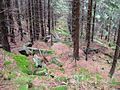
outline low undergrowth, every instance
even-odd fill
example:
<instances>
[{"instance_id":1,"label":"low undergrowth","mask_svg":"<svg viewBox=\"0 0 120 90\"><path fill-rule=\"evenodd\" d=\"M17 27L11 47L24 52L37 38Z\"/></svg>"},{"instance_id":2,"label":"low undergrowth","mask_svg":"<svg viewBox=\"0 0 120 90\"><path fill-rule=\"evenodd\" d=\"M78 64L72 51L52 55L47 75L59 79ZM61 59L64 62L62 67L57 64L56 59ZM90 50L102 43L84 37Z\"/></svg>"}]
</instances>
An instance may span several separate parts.
<instances>
[{"instance_id":1,"label":"low undergrowth","mask_svg":"<svg viewBox=\"0 0 120 90\"><path fill-rule=\"evenodd\" d=\"M4 62L4 69L1 71L0 76L1 74L3 79L2 83L6 82L6 80L10 82L14 82L13 84L20 90L75 90L79 88L82 90L81 88L86 88L86 90L91 90L93 89L98 90L104 87L110 88L112 87L119 86L120 84L117 80L113 78L114 79L104 79L100 73L94 73L88 72L90 71L86 69L81 67L76 67L79 69L72 75L68 76L65 72L65 70L66 68L61 67L64 66L64 63L59 65L58 63L58 65L52 61L51 64L55 64L58 68L57 70L53 68L51 69L50 70L47 66L42 68L36 68L32 62L25 56L21 55L17 55L12 53L7 53L6 56L10 56L13 57L9 60L6 58ZM55 72L57 71L63 74L64 75L60 76L55 75Z\"/></svg>"}]
</instances>

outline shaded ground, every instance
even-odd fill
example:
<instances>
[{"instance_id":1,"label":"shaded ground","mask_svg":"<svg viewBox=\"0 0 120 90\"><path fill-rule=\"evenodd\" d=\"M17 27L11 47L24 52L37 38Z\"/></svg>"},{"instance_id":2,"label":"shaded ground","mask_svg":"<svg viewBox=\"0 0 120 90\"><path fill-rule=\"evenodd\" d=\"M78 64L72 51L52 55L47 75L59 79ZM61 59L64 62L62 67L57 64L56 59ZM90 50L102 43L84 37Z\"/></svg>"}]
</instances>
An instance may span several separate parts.
<instances>
[{"instance_id":1,"label":"shaded ground","mask_svg":"<svg viewBox=\"0 0 120 90\"><path fill-rule=\"evenodd\" d=\"M66 45L62 43L57 43L55 44L50 48L47 43L46 45L44 42L34 42L36 43L32 46L35 48L53 50L56 52L52 55L46 55L47 60L50 61L53 57L57 57L59 61L63 64L63 67L60 67L54 64L51 64L47 65L48 73L54 76L54 77L34 75L27 75L20 72L19 69L16 70L14 78L11 78L11 80L8 80L8 75L7 77L6 73L9 74L9 70L12 70L13 73L15 71L11 69L14 69L16 66L16 64L14 63L9 67L5 66L4 63L4 58L13 62L13 58L1 50L0 59L0 67L2 71L4 74L2 72L3 78L1 75L1 81L0 79L1 84L0 86L0 90L16 90L14 87L18 88L20 84L15 83L16 79L21 77L22 78L26 80L27 79L30 83L27 84L29 88L29 89L33 90L32 88L36 88L35 90L39 90L37 88L44 88L40 90L59 90L52 87L61 86L67 86L68 90L114 90L114 88L120 88L120 69L119 62L116 71L112 80L108 76L109 71L111 66L112 59L104 54L103 55L103 51L109 54L114 52L113 51L113 50L106 48L96 43L95 42L92 46L91 44L91 48L99 48L100 52L99 53L95 53L93 52L89 54L89 60L87 61L85 61L85 55L83 51L83 49L85 45L85 43L83 43L81 44L80 53L80 59L81 60L77 61L77 66L76 68L75 63L72 57L72 48L71 48ZM33 56L29 56L28 59L29 57L30 62L34 63L32 60ZM17 49L13 49L13 52L18 54L18 53ZM30 85L32 82L32 87L31 89ZM32 77L33 80L28 80ZM62 90L66 90L65 88L63 89L59 89ZM7 85L10 83L12 85ZM13 64L15 67L13 68ZM7 80L4 79L7 78ZM107 62L109 61L110 63Z\"/></svg>"}]
</instances>

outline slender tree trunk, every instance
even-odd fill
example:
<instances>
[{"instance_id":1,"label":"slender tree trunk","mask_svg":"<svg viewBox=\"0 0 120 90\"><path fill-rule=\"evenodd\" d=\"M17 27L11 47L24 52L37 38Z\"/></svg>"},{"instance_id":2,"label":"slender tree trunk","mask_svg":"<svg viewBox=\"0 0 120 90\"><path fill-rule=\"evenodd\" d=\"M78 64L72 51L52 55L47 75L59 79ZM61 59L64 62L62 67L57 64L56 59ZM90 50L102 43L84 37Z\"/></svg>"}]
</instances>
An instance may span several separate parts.
<instances>
[{"instance_id":1,"label":"slender tree trunk","mask_svg":"<svg viewBox=\"0 0 120 90\"><path fill-rule=\"evenodd\" d=\"M114 37L114 43L116 40L117 30L115 30Z\"/></svg>"},{"instance_id":2,"label":"slender tree trunk","mask_svg":"<svg viewBox=\"0 0 120 90\"><path fill-rule=\"evenodd\" d=\"M82 9L82 13L81 24L81 28L80 37L84 36L83 35L84 23L84 0L81 1Z\"/></svg>"},{"instance_id":3,"label":"slender tree trunk","mask_svg":"<svg viewBox=\"0 0 120 90\"><path fill-rule=\"evenodd\" d=\"M23 39L23 31L21 19L21 10L20 5L21 5L20 1L16 1L16 8L18 9L17 12L18 18L17 22L18 24L18 28L20 32L21 38L21 42Z\"/></svg>"},{"instance_id":4,"label":"slender tree trunk","mask_svg":"<svg viewBox=\"0 0 120 90\"><path fill-rule=\"evenodd\" d=\"M52 1L50 0L48 0L48 35L50 35L51 31L50 32L51 28L51 24L50 21L51 13L49 12L51 12L50 8L51 8L50 2Z\"/></svg>"},{"instance_id":5,"label":"slender tree trunk","mask_svg":"<svg viewBox=\"0 0 120 90\"><path fill-rule=\"evenodd\" d=\"M106 29L107 34L108 33L108 29L109 29L107 24ZM106 35L105 38L106 41L108 39L108 35Z\"/></svg>"},{"instance_id":6,"label":"slender tree trunk","mask_svg":"<svg viewBox=\"0 0 120 90\"><path fill-rule=\"evenodd\" d=\"M39 40L40 29L39 24L39 17L40 19L39 14L39 5L40 7L39 2L40 1L36 0L35 5L35 25L36 35L35 36L36 40Z\"/></svg>"},{"instance_id":7,"label":"slender tree trunk","mask_svg":"<svg viewBox=\"0 0 120 90\"><path fill-rule=\"evenodd\" d=\"M110 24L108 26L108 37L107 41L109 42L110 41L111 29L111 17L109 21L110 21Z\"/></svg>"},{"instance_id":8,"label":"slender tree trunk","mask_svg":"<svg viewBox=\"0 0 120 90\"><path fill-rule=\"evenodd\" d=\"M54 10L52 6L51 14L52 18L51 16L52 20L52 30L54 30Z\"/></svg>"},{"instance_id":9,"label":"slender tree trunk","mask_svg":"<svg viewBox=\"0 0 120 90\"><path fill-rule=\"evenodd\" d=\"M29 19L29 23L30 35L30 39L32 44L34 40L32 39L34 38L33 34L33 30L32 17L32 9L31 5L32 7L31 0L29 0L28 3L28 7Z\"/></svg>"},{"instance_id":10,"label":"slender tree trunk","mask_svg":"<svg viewBox=\"0 0 120 90\"><path fill-rule=\"evenodd\" d=\"M72 33L72 12L71 14L72 8L72 2L71 1L67 2L69 3L69 11L67 19L68 29L70 33L71 35Z\"/></svg>"},{"instance_id":11,"label":"slender tree trunk","mask_svg":"<svg viewBox=\"0 0 120 90\"><path fill-rule=\"evenodd\" d=\"M41 33L42 39L45 37L44 26L43 13L43 11L42 0L39 0L40 8L40 16L41 28Z\"/></svg>"},{"instance_id":12,"label":"slender tree trunk","mask_svg":"<svg viewBox=\"0 0 120 90\"><path fill-rule=\"evenodd\" d=\"M8 39L8 29L6 25L6 17L4 12L5 6L4 0L0 0L0 13L1 11L0 16L0 31L2 40L1 38L1 40L3 42L1 42L3 49L7 50L5 51L10 51L10 47Z\"/></svg>"},{"instance_id":13,"label":"slender tree trunk","mask_svg":"<svg viewBox=\"0 0 120 90\"><path fill-rule=\"evenodd\" d=\"M27 26L26 25L27 31L28 33L29 29L29 4L28 6L29 2L28 0L25 0L25 6L27 6L25 9L25 18Z\"/></svg>"},{"instance_id":14,"label":"slender tree trunk","mask_svg":"<svg viewBox=\"0 0 120 90\"><path fill-rule=\"evenodd\" d=\"M79 59L79 24L80 10L80 1L78 0L73 0L72 5L72 35L73 41L73 45L74 51L73 49L73 54L75 61Z\"/></svg>"},{"instance_id":15,"label":"slender tree trunk","mask_svg":"<svg viewBox=\"0 0 120 90\"><path fill-rule=\"evenodd\" d=\"M94 37L94 33L95 29L94 31L95 26L95 22L96 10L96 0L94 6L94 12L93 19L92 32L92 33L91 37L92 35L91 40L93 42Z\"/></svg>"},{"instance_id":16,"label":"slender tree trunk","mask_svg":"<svg viewBox=\"0 0 120 90\"><path fill-rule=\"evenodd\" d=\"M8 11L9 24L10 30L10 41L13 43L15 43L15 39L14 28L14 23L13 16L14 18L13 13L13 7L14 9L13 5L13 1L8 0L6 3L7 4L7 8L9 8Z\"/></svg>"},{"instance_id":17,"label":"slender tree trunk","mask_svg":"<svg viewBox=\"0 0 120 90\"><path fill-rule=\"evenodd\" d=\"M101 39L103 39L103 29L101 32Z\"/></svg>"},{"instance_id":18,"label":"slender tree trunk","mask_svg":"<svg viewBox=\"0 0 120 90\"><path fill-rule=\"evenodd\" d=\"M92 13L92 0L89 0L88 5L88 10L87 19L87 23L86 36L87 45L86 50L86 60L88 60L88 51L90 47L90 35L91 37L90 33L91 27Z\"/></svg>"},{"instance_id":19,"label":"slender tree trunk","mask_svg":"<svg viewBox=\"0 0 120 90\"><path fill-rule=\"evenodd\" d=\"M46 36L46 23L47 25L46 20L47 20L46 17L47 19L46 10L46 0L44 0L44 32Z\"/></svg>"},{"instance_id":20,"label":"slender tree trunk","mask_svg":"<svg viewBox=\"0 0 120 90\"><path fill-rule=\"evenodd\" d=\"M113 61L111 69L109 73L110 75L110 77L112 77L115 71L116 66L118 57L119 57L120 44L120 21L119 19L119 24L118 35L116 44L116 48Z\"/></svg>"},{"instance_id":21,"label":"slender tree trunk","mask_svg":"<svg viewBox=\"0 0 120 90\"><path fill-rule=\"evenodd\" d=\"M33 36L35 38L33 38L35 42L36 38L36 32L35 19L35 1L37 0L31 0L32 6L32 19L33 31Z\"/></svg>"}]
</instances>

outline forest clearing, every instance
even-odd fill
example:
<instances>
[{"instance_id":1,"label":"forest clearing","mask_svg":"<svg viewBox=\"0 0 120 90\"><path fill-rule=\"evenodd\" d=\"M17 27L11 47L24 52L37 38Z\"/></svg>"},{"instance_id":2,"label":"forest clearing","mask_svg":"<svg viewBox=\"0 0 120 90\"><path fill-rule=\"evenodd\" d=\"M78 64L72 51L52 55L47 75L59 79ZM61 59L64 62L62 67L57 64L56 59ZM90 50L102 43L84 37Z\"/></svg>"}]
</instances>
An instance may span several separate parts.
<instances>
[{"instance_id":1,"label":"forest clearing","mask_svg":"<svg viewBox=\"0 0 120 90\"><path fill-rule=\"evenodd\" d=\"M120 90L120 28L120 0L0 0L0 90Z\"/></svg>"}]
</instances>

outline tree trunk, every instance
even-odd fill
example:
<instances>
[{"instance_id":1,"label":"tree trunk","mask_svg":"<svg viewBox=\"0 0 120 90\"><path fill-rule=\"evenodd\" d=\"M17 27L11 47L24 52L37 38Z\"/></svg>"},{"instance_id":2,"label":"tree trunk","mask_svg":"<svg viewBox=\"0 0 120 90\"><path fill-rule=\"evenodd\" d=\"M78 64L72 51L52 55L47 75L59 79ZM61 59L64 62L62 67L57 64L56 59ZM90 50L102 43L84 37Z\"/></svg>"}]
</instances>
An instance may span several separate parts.
<instances>
[{"instance_id":1,"label":"tree trunk","mask_svg":"<svg viewBox=\"0 0 120 90\"><path fill-rule=\"evenodd\" d=\"M33 38L35 42L36 38L36 32L35 28L36 30L35 21L35 1L37 0L31 0L31 5L32 3L31 7L32 5L32 19L33 31L33 37L35 38Z\"/></svg>"},{"instance_id":2,"label":"tree trunk","mask_svg":"<svg viewBox=\"0 0 120 90\"><path fill-rule=\"evenodd\" d=\"M96 0L94 6L94 10L93 21L92 30L92 34L91 37L92 35L91 40L93 43L94 35L95 22L96 10Z\"/></svg>"},{"instance_id":3,"label":"tree trunk","mask_svg":"<svg viewBox=\"0 0 120 90\"><path fill-rule=\"evenodd\" d=\"M46 17L47 19L46 11L47 7L46 9L46 0L44 0L44 32L46 35L46 24L47 26L46 19L47 21Z\"/></svg>"},{"instance_id":4,"label":"tree trunk","mask_svg":"<svg viewBox=\"0 0 120 90\"><path fill-rule=\"evenodd\" d=\"M114 43L116 40L117 30L115 30L114 35Z\"/></svg>"},{"instance_id":5,"label":"tree trunk","mask_svg":"<svg viewBox=\"0 0 120 90\"><path fill-rule=\"evenodd\" d=\"M80 37L84 36L83 35L84 23L84 0L81 1L82 5L81 3L82 7L82 13L81 24L81 28L80 31L81 29Z\"/></svg>"},{"instance_id":6,"label":"tree trunk","mask_svg":"<svg viewBox=\"0 0 120 90\"><path fill-rule=\"evenodd\" d=\"M109 73L110 75L110 77L112 77L115 71L116 66L118 57L119 57L120 44L120 21L119 19L119 24L118 35L116 44L116 48L113 61L112 66Z\"/></svg>"},{"instance_id":7,"label":"tree trunk","mask_svg":"<svg viewBox=\"0 0 120 90\"><path fill-rule=\"evenodd\" d=\"M52 1L50 0L48 0L48 35L50 35L51 31L50 32L51 28L51 24L50 21L51 13L49 12L51 12L50 8L51 8L50 2Z\"/></svg>"},{"instance_id":8,"label":"tree trunk","mask_svg":"<svg viewBox=\"0 0 120 90\"><path fill-rule=\"evenodd\" d=\"M88 60L88 51L90 47L90 35L91 37L90 33L91 27L92 13L92 0L89 0L88 5L88 10L87 19L87 23L86 36L87 45L86 50L86 60Z\"/></svg>"},{"instance_id":9,"label":"tree trunk","mask_svg":"<svg viewBox=\"0 0 120 90\"><path fill-rule=\"evenodd\" d=\"M18 24L18 28L20 32L21 38L21 42L23 39L23 31L22 24L21 20L22 22L21 17L21 9L20 4L21 6L21 1L16 1L16 5L18 18L17 22Z\"/></svg>"},{"instance_id":10,"label":"tree trunk","mask_svg":"<svg viewBox=\"0 0 120 90\"><path fill-rule=\"evenodd\" d=\"M73 54L75 61L79 59L79 24L80 10L80 1L78 0L73 0L72 5L72 35L73 41L73 45L74 51L73 49Z\"/></svg>"},{"instance_id":11,"label":"tree trunk","mask_svg":"<svg viewBox=\"0 0 120 90\"><path fill-rule=\"evenodd\" d=\"M45 37L44 26L43 13L43 11L42 0L39 0L40 8L40 16L41 28L41 33L42 39Z\"/></svg>"},{"instance_id":12,"label":"tree trunk","mask_svg":"<svg viewBox=\"0 0 120 90\"><path fill-rule=\"evenodd\" d=\"M107 41L109 42L110 41L111 29L111 17L109 21L110 23L108 26L108 37Z\"/></svg>"},{"instance_id":13,"label":"tree trunk","mask_svg":"<svg viewBox=\"0 0 120 90\"><path fill-rule=\"evenodd\" d=\"M33 31L32 18L32 7L31 0L29 0L28 3L28 7L29 19L29 24L30 34L30 38L32 44L34 40L32 39L34 38L33 35Z\"/></svg>"},{"instance_id":14,"label":"tree trunk","mask_svg":"<svg viewBox=\"0 0 120 90\"><path fill-rule=\"evenodd\" d=\"M72 2L70 0L68 3L69 7L68 5L69 9L69 11L67 19L68 29L71 35L72 33L72 12L71 14L72 6Z\"/></svg>"},{"instance_id":15,"label":"tree trunk","mask_svg":"<svg viewBox=\"0 0 120 90\"><path fill-rule=\"evenodd\" d=\"M13 43L15 43L15 39L14 28L14 21L13 16L14 18L13 13L13 9L14 9L13 5L14 7L13 1L7 0L9 1L6 1L7 8L9 8L8 13L7 11L9 20L10 34L10 41Z\"/></svg>"},{"instance_id":16,"label":"tree trunk","mask_svg":"<svg viewBox=\"0 0 120 90\"><path fill-rule=\"evenodd\" d=\"M8 40L8 30L6 29L8 29L6 25L6 17L4 12L5 6L4 0L0 0L0 13L1 11L0 16L0 31L2 40L1 38L1 41L3 42L1 42L3 49L7 50L5 51L10 51L10 46Z\"/></svg>"},{"instance_id":17,"label":"tree trunk","mask_svg":"<svg viewBox=\"0 0 120 90\"><path fill-rule=\"evenodd\" d=\"M39 17L40 19L39 14L39 9L40 5L39 4L39 0L36 0L34 5L35 9L34 7L35 11L35 33L36 31L35 38L37 40L39 40L40 29L39 24Z\"/></svg>"}]
</instances>

